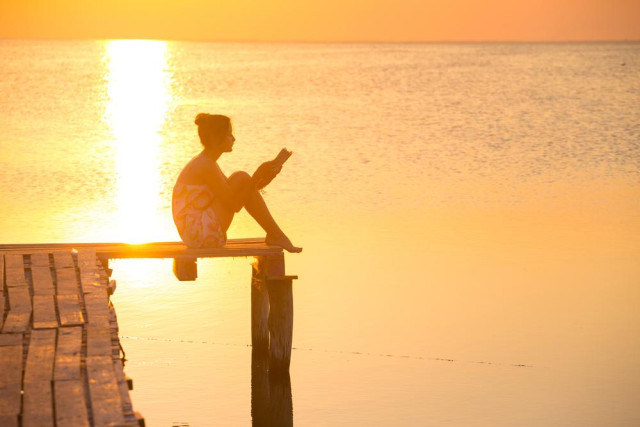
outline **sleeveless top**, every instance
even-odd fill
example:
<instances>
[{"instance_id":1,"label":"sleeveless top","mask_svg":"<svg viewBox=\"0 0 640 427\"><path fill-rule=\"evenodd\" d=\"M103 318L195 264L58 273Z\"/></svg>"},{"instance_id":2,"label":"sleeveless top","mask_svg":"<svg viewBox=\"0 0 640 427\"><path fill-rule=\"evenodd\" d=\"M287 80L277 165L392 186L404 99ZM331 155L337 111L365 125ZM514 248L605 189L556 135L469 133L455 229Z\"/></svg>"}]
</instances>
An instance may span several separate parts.
<instances>
[{"instance_id":1,"label":"sleeveless top","mask_svg":"<svg viewBox=\"0 0 640 427\"><path fill-rule=\"evenodd\" d=\"M178 182L173 189L172 208L173 218L181 238L186 245L193 248L212 247L220 247L226 244L226 233L221 227L213 208L215 197L207 185L186 185Z\"/></svg>"}]
</instances>

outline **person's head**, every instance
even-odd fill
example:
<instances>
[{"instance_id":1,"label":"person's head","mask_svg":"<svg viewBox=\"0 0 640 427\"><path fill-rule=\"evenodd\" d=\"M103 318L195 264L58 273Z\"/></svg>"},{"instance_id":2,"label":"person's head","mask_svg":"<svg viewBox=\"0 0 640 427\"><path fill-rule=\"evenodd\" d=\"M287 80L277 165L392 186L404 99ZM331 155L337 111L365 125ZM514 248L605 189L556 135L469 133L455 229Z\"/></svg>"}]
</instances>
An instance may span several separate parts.
<instances>
[{"instance_id":1,"label":"person's head","mask_svg":"<svg viewBox=\"0 0 640 427\"><path fill-rule=\"evenodd\" d=\"M221 150L223 152L232 150L232 146L235 139L232 132L232 127L230 118L223 115L203 113L199 113L195 119L195 123L198 127L198 134L202 145L206 148Z\"/></svg>"}]
</instances>

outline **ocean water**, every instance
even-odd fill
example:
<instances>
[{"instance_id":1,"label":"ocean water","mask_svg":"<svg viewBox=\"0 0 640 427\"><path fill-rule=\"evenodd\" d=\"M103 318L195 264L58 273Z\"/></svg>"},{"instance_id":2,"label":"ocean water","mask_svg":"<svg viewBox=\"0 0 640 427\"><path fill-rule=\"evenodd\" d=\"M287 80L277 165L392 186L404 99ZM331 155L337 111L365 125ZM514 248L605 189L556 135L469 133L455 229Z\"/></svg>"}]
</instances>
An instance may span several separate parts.
<instances>
[{"instance_id":1,"label":"ocean water","mask_svg":"<svg viewBox=\"0 0 640 427\"><path fill-rule=\"evenodd\" d=\"M0 41L0 243L178 240L170 215L170 194L179 170L200 149L193 120L198 111L231 115L237 142L220 160L223 171L252 170L285 147L295 152L264 196L283 229L304 252L286 255L287 272L301 277L294 285L294 337L289 389L292 409L277 421L305 426L372 425L437 426L631 426L640 424L640 310L640 43L504 44L247 44L144 41ZM251 425L258 402L251 400L250 259L200 260L198 281L180 284L172 275L170 260L113 261L117 289L113 299L128 360L124 371L134 379L133 404L151 426ZM264 234L247 214L240 213L229 231L229 237L252 237Z\"/></svg>"}]
</instances>

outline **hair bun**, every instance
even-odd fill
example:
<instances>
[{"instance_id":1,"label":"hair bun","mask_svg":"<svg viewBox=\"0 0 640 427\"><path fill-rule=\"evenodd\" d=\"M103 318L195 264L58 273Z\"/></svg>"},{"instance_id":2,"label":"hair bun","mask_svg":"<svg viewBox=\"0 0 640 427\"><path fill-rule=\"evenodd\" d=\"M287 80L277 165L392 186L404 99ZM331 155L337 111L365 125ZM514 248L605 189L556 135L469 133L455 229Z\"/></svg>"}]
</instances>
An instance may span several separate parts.
<instances>
[{"instance_id":1,"label":"hair bun","mask_svg":"<svg viewBox=\"0 0 640 427\"><path fill-rule=\"evenodd\" d=\"M208 113L199 113L195 118L195 119L194 123L199 126L203 125L207 120L207 118L211 115Z\"/></svg>"}]
</instances>

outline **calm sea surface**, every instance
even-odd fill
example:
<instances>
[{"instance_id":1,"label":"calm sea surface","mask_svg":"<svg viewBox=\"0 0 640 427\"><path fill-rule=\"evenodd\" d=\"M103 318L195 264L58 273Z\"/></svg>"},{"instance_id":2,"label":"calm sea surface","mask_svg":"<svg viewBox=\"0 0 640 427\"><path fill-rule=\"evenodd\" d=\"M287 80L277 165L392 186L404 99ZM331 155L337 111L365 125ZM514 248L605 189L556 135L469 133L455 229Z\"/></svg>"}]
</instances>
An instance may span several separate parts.
<instances>
[{"instance_id":1,"label":"calm sea surface","mask_svg":"<svg viewBox=\"0 0 640 427\"><path fill-rule=\"evenodd\" d=\"M287 272L301 277L294 285L295 320L291 375L293 423L300 426L378 425L383 426L640 426L640 115L640 44L224 44L135 41L44 42L0 40L0 243L178 240L170 215L170 193L180 168L200 149L193 120L198 111L231 115L237 139L233 152L220 159L223 171L252 170L286 146L295 153L264 195L277 220L304 253L286 256ZM177 283L168 260L113 261L118 288L113 298L128 361L125 370L134 380L133 403L151 426L251 425L250 259L200 261L197 282ZM245 212L231 225L230 238L264 235Z\"/></svg>"}]
</instances>

